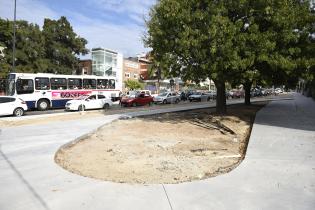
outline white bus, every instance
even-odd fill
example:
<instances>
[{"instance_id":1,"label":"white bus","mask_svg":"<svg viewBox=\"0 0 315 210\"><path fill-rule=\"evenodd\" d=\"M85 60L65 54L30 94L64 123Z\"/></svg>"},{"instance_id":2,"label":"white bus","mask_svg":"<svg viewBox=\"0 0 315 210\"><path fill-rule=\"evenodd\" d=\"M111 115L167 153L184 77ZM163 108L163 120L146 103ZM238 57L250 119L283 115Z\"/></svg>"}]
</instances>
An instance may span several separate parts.
<instances>
[{"instance_id":1,"label":"white bus","mask_svg":"<svg viewBox=\"0 0 315 210\"><path fill-rule=\"evenodd\" d=\"M58 108L65 107L65 105L68 100L75 99L82 95L91 94L102 94L113 100L117 100L119 97L120 90L116 88L116 77L105 77L90 75L62 75L42 73L33 74L31 73L9 73L6 90L6 95L11 96L15 96L22 99L26 102L29 109L46 110L50 108Z\"/></svg>"}]
</instances>

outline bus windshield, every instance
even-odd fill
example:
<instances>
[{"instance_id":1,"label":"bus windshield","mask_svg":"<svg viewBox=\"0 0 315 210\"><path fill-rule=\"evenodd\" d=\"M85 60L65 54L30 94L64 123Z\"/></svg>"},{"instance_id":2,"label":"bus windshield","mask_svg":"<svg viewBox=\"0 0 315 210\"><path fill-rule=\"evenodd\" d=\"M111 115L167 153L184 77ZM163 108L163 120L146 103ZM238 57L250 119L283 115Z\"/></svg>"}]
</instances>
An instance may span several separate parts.
<instances>
[{"instance_id":1,"label":"bus windshield","mask_svg":"<svg viewBox=\"0 0 315 210\"><path fill-rule=\"evenodd\" d=\"M9 76L7 80L6 89L6 95L11 96L13 96L15 93L15 78L11 77L14 75L9 75Z\"/></svg>"}]
</instances>

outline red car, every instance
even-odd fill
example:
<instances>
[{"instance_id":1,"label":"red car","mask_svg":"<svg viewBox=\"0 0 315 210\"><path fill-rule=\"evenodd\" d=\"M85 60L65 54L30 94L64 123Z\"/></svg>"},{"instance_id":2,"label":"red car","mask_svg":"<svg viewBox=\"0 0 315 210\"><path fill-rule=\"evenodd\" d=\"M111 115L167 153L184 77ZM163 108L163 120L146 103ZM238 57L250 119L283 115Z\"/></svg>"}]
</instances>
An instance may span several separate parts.
<instances>
[{"instance_id":1,"label":"red car","mask_svg":"<svg viewBox=\"0 0 315 210\"><path fill-rule=\"evenodd\" d=\"M149 95L145 95L144 93L140 93L140 94L124 98L121 99L121 106L134 106L145 105L147 104L152 105L153 103L153 97Z\"/></svg>"}]
</instances>

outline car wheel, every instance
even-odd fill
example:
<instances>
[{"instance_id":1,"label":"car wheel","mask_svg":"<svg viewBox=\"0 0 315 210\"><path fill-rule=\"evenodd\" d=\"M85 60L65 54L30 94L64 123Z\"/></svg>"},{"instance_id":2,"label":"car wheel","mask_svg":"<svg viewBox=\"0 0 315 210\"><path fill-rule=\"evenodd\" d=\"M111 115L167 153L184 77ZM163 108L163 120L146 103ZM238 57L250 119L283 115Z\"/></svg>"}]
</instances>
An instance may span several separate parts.
<instances>
[{"instance_id":1,"label":"car wheel","mask_svg":"<svg viewBox=\"0 0 315 210\"><path fill-rule=\"evenodd\" d=\"M191 98L189 101L192 102Z\"/></svg>"},{"instance_id":2,"label":"car wheel","mask_svg":"<svg viewBox=\"0 0 315 210\"><path fill-rule=\"evenodd\" d=\"M210 97L209 98L208 96L207 101L210 101Z\"/></svg>"},{"instance_id":3,"label":"car wheel","mask_svg":"<svg viewBox=\"0 0 315 210\"><path fill-rule=\"evenodd\" d=\"M134 101L132 104L133 107L136 107L137 105Z\"/></svg>"},{"instance_id":4,"label":"car wheel","mask_svg":"<svg viewBox=\"0 0 315 210\"><path fill-rule=\"evenodd\" d=\"M179 103L179 99L176 99L175 102L176 104Z\"/></svg>"},{"instance_id":5,"label":"car wheel","mask_svg":"<svg viewBox=\"0 0 315 210\"><path fill-rule=\"evenodd\" d=\"M165 104L167 103L166 99L164 99L162 103Z\"/></svg>"},{"instance_id":6,"label":"car wheel","mask_svg":"<svg viewBox=\"0 0 315 210\"><path fill-rule=\"evenodd\" d=\"M19 117L24 115L24 109L19 107L15 109L13 113L14 116Z\"/></svg>"},{"instance_id":7,"label":"car wheel","mask_svg":"<svg viewBox=\"0 0 315 210\"><path fill-rule=\"evenodd\" d=\"M78 108L78 111L85 111L85 106L84 105L80 105Z\"/></svg>"},{"instance_id":8,"label":"car wheel","mask_svg":"<svg viewBox=\"0 0 315 210\"><path fill-rule=\"evenodd\" d=\"M152 106L154 103L153 102L149 102L149 106Z\"/></svg>"},{"instance_id":9,"label":"car wheel","mask_svg":"<svg viewBox=\"0 0 315 210\"><path fill-rule=\"evenodd\" d=\"M109 107L110 107L108 103L105 103L103 107L103 109L109 109Z\"/></svg>"},{"instance_id":10,"label":"car wheel","mask_svg":"<svg viewBox=\"0 0 315 210\"><path fill-rule=\"evenodd\" d=\"M37 104L37 109L40 111L44 111L48 109L49 107L49 102L47 100L43 99L42 99L38 101Z\"/></svg>"}]
</instances>

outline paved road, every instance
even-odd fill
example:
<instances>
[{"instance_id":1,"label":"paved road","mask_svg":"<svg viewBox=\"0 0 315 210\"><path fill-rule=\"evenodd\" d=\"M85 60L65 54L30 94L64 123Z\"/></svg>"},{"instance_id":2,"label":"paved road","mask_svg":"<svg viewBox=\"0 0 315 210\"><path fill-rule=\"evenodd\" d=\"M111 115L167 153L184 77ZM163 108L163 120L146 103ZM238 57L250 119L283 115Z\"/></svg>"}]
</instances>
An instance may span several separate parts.
<instances>
[{"instance_id":1,"label":"paved road","mask_svg":"<svg viewBox=\"0 0 315 210\"><path fill-rule=\"evenodd\" d=\"M154 105L150 107L146 106L132 107L122 107L118 104L114 104L109 110L109 114L117 113L123 113L136 111L145 110L166 109L173 107L187 107L197 105L207 105L211 106L215 105L216 101L214 100L210 100L212 101L192 102L186 101L182 101L178 104L160 104ZM39 111L35 110L27 111L24 116L33 116L42 115L57 114L68 113L70 112L66 112L63 108L58 108L60 109L53 109L45 111ZM256 97L251 99L253 102L261 100L267 100L265 99L271 100L275 99L276 100L280 98L286 98L289 96L286 94L282 95L274 96L260 97ZM231 99L227 100L228 105L229 104L238 103L241 103L245 100L242 98L240 99ZM0 120L8 117L8 116L0 116ZM94 110L92 110L87 110L87 112L90 112ZM9 116L10 117L8 118L13 118L13 116Z\"/></svg>"},{"instance_id":2,"label":"paved road","mask_svg":"<svg viewBox=\"0 0 315 210\"><path fill-rule=\"evenodd\" d=\"M258 113L254 124L246 158L239 167L227 174L201 181L172 185L134 185L105 182L76 175L64 170L54 163L53 159L56 151L60 146L117 118L121 115L116 115L97 117L80 121L70 121L39 125L3 128L0 137L0 209L10 210L17 209L50 209L54 210L73 209L163 209L213 209L217 210L244 209L252 210L289 209L315 209L315 102L296 94L294 100L273 101ZM133 115L146 113L134 112ZM155 110L156 114L160 110Z\"/></svg>"}]
</instances>

